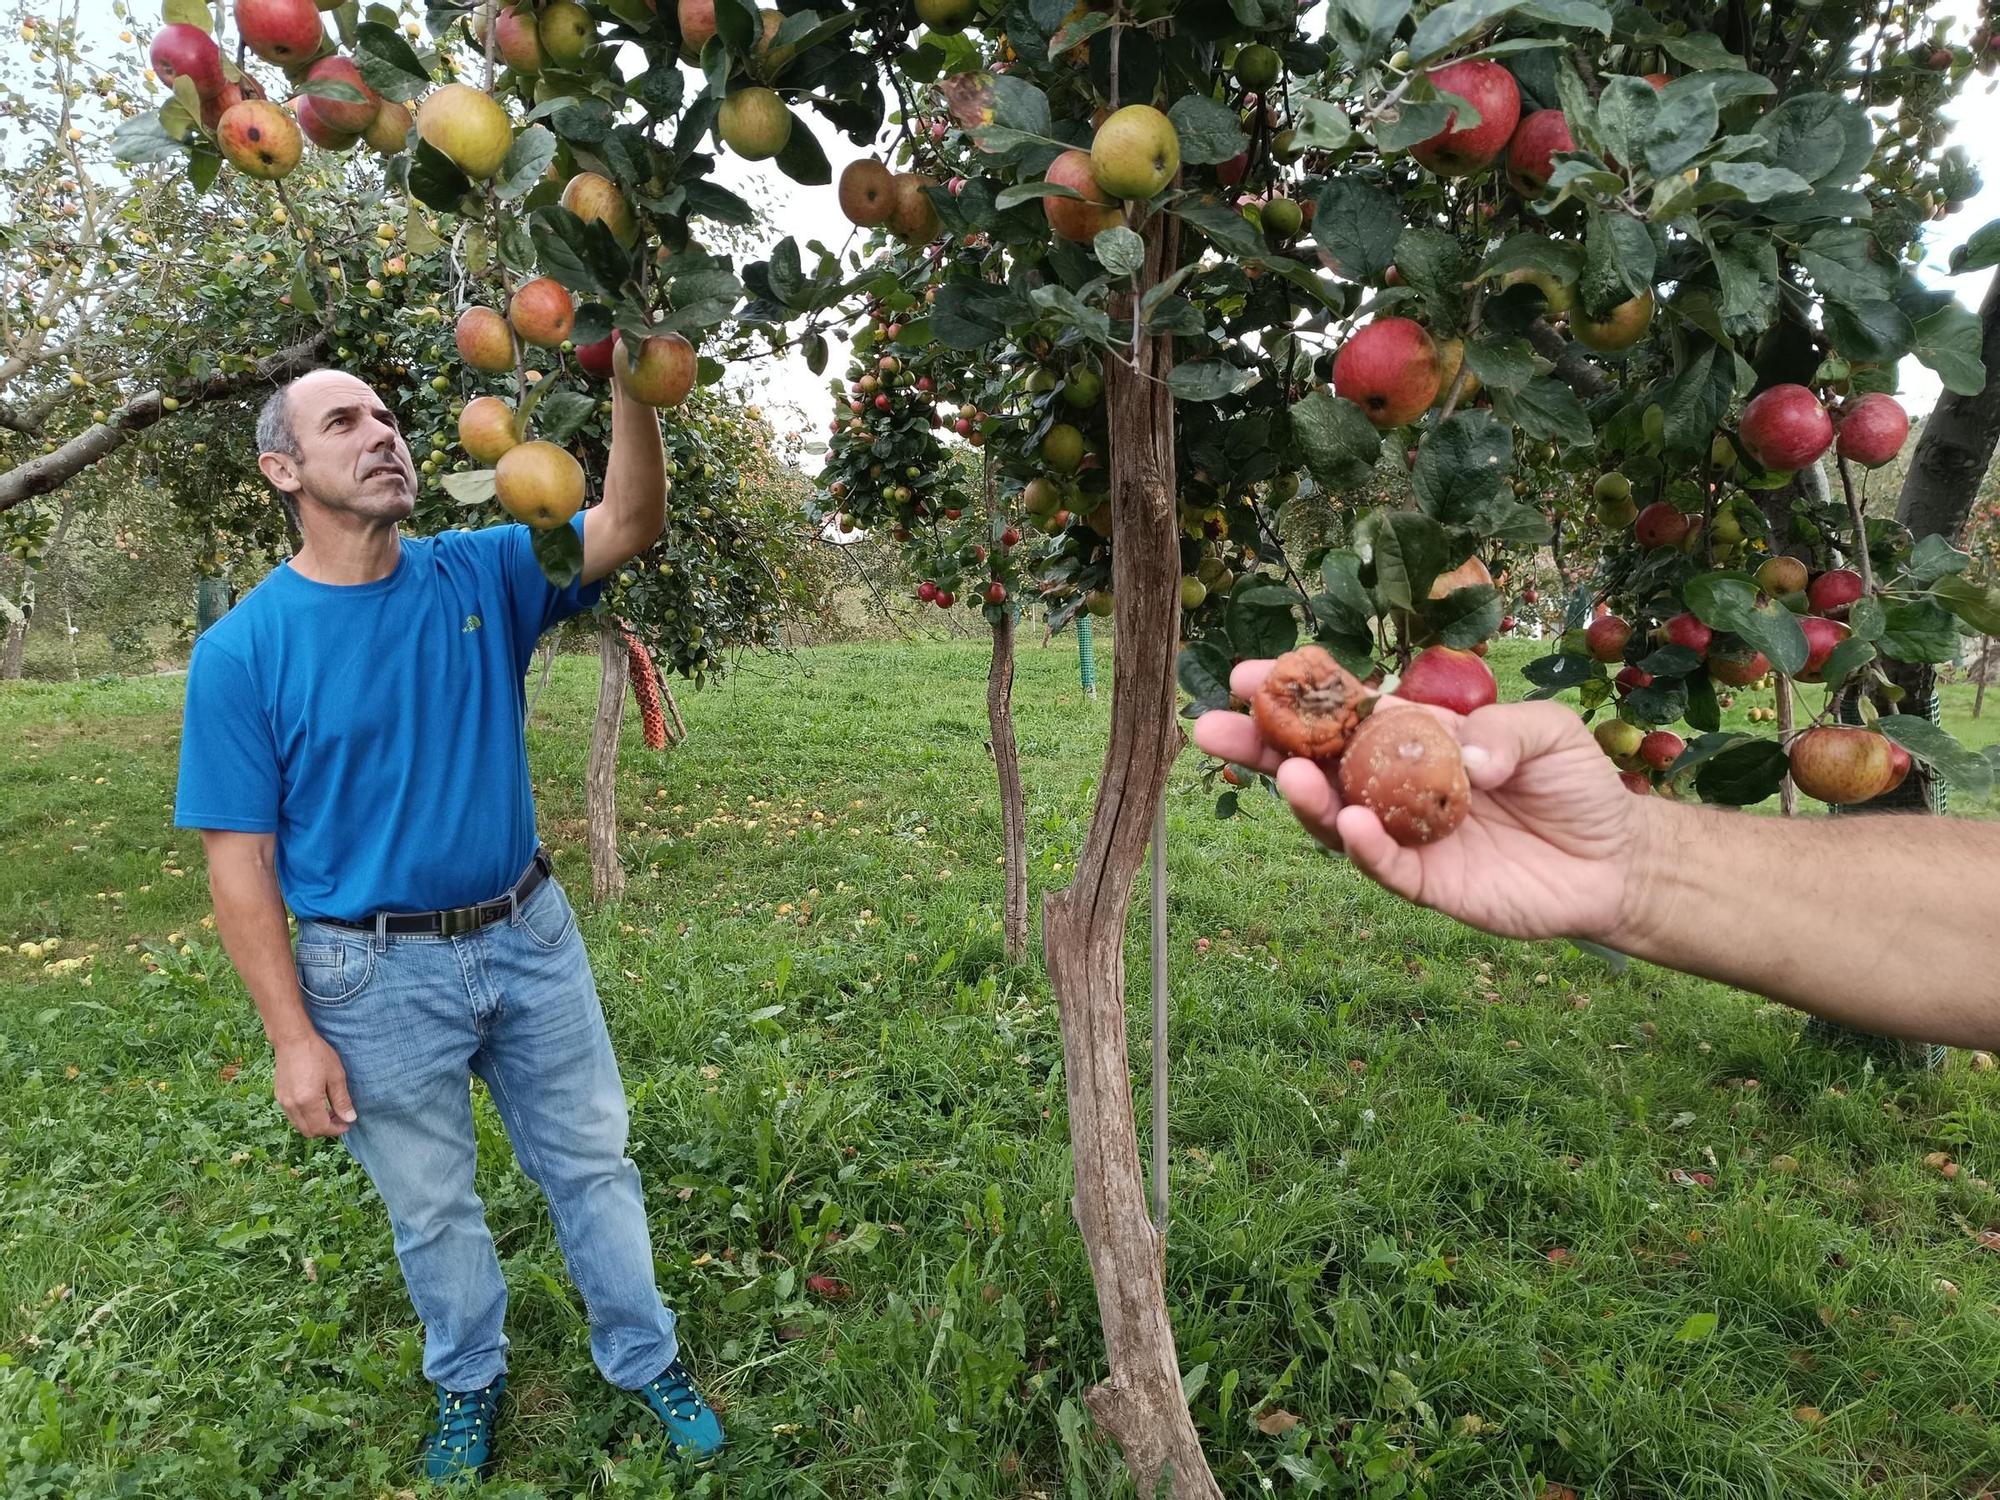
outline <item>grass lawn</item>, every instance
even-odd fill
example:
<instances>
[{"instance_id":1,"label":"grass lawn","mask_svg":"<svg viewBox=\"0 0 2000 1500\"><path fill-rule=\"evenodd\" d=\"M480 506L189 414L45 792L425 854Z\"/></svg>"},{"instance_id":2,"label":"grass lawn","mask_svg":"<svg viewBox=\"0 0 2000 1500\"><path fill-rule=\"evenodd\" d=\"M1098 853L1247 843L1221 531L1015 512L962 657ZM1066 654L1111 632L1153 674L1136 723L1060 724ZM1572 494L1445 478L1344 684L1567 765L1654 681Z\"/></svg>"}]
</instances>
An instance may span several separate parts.
<instances>
[{"instance_id":1,"label":"grass lawn","mask_svg":"<svg viewBox=\"0 0 2000 1500\"><path fill-rule=\"evenodd\" d=\"M1312 847L1261 792L1245 818L1218 823L1189 753L1169 790L1175 1220L1167 1266L1187 1386L1225 1493L1465 1497L1978 1496L2000 1475L2000 1252L1988 1149L2000 1138L2000 1073L1874 1071L1860 1055L1801 1046L1793 1013L1642 965L1621 974L1560 944L1508 945L1399 904ZM694 737L663 757L629 737L622 770L629 897L583 917L629 1094L664 1288L734 1440L714 1470L687 1472L661 1454L640 1408L601 1382L546 1213L480 1092L481 1184L511 1290L513 1410L492 1495L1102 1497L1131 1494L1078 1399L1100 1370L1094 1296L1070 1217L1059 1034L1043 974L1001 961L996 798L985 748L981 647L902 643L767 658L684 704ZM340 1145L297 1138L276 1109L259 1023L212 934L197 840L169 828L181 680L8 685L0 705L0 939L63 942L53 961L0 955L0 1496L391 1497L410 1489L430 1398L381 1203ZM1023 654L1017 692L1035 889L1065 882L1087 820L1110 705L1082 699L1068 637ZM545 831L584 907L581 796L595 660L565 657L531 735ZM1144 888L1133 925L1134 1060L1144 1073ZM853 1290L831 1302L806 1286L824 1274ZM1965 1165L1954 1181L1924 1161L1941 1150Z\"/></svg>"}]
</instances>

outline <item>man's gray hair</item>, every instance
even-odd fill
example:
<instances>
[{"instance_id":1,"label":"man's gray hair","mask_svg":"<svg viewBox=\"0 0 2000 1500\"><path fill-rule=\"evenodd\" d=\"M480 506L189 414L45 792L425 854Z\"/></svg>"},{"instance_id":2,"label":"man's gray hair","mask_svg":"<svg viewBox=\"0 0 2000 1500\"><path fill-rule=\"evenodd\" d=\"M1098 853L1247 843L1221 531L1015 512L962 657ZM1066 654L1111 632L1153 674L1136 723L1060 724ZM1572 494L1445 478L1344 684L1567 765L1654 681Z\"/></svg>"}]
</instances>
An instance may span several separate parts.
<instances>
[{"instance_id":1,"label":"man's gray hair","mask_svg":"<svg viewBox=\"0 0 2000 1500\"><path fill-rule=\"evenodd\" d=\"M272 392L261 408L256 426L256 440L259 453L276 452L300 461L303 457L289 406L290 387L301 377L295 377ZM295 496L278 489L279 499L294 530L301 528Z\"/></svg>"}]
</instances>

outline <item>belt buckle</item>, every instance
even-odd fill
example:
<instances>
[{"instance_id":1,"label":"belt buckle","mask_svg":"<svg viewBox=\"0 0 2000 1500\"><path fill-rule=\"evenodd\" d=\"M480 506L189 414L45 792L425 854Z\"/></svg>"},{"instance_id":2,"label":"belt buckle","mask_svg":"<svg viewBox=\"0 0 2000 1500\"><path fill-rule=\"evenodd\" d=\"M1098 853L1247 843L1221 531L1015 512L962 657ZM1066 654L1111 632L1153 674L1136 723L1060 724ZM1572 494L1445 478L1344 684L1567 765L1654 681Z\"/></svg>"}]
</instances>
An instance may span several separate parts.
<instances>
[{"instance_id":1,"label":"belt buckle","mask_svg":"<svg viewBox=\"0 0 2000 1500\"><path fill-rule=\"evenodd\" d=\"M477 931L481 925L481 909L478 905L440 911L440 933L445 936L455 936Z\"/></svg>"}]
</instances>

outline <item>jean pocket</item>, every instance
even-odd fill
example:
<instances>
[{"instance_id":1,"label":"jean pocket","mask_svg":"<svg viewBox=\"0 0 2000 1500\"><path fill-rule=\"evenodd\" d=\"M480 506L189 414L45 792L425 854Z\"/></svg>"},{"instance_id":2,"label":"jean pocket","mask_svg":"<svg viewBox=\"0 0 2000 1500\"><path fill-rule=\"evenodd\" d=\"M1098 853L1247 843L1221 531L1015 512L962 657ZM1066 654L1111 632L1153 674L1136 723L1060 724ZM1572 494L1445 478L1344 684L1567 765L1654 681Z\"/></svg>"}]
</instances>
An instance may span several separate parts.
<instances>
[{"instance_id":1,"label":"jean pocket","mask_svg":"<svg viewBox=\"0 0 2000 1500\"><path fill-rule=\"evenodd\" d=\"M520 909L519 926L539 948L552 951L562 947L570 940L576 929L575 914L563 891L552 878Z\"/></svg>"},{"instance_id":2,"label":"jean pocket","mask_svg":"<svg viewBox=\"0 0 2000 1500\"><path fill-rule=\"evenodd\" d=\"M372 976L376 960L372 944L366 942L318 943L301 943L295 948L295 965L301 991L309 1001L322 1006L337 1006L350 1002L365 987Z\"/></svg>"}]
</instances>

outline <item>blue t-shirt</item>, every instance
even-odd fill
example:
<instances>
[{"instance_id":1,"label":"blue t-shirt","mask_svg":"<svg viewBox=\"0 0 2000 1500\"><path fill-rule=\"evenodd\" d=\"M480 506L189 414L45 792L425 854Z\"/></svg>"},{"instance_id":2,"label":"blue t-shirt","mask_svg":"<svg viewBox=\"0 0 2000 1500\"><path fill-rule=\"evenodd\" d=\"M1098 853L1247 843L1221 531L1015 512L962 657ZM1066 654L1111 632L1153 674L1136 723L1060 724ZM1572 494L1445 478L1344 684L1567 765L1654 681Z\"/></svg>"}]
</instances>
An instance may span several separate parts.
<instances>
[{"instance_id":1,"label":"blue t-shirt","mask_svg":"<svg viewBox=\"0 0 2000 1500\"><path fill-rule=\"evenodd\" d=\"M528 527L508 525L401 540L399 560L387 578L351 587L317 583L282 564L199 639L189 670L175 823L181 827L275 833L276 869L286 902L299 918L359 919L377 913L444 909L492 899L522 874L537 844L526 749L524 678L542 632L597 602L600 586L553 588L534 559Z\"/></svg>"}]
</instances>

